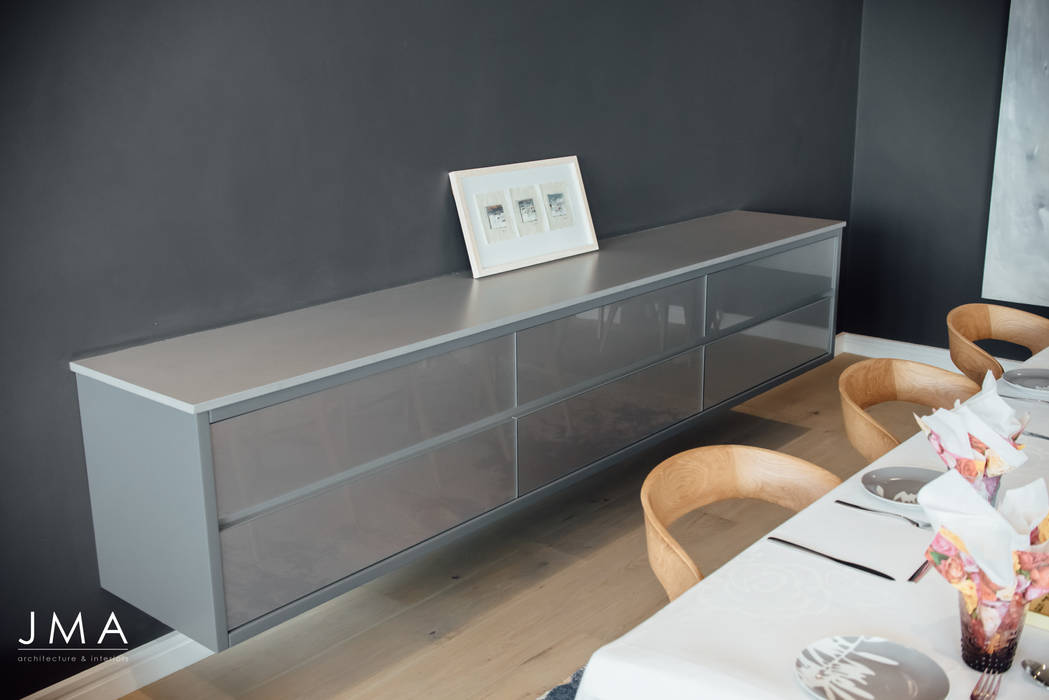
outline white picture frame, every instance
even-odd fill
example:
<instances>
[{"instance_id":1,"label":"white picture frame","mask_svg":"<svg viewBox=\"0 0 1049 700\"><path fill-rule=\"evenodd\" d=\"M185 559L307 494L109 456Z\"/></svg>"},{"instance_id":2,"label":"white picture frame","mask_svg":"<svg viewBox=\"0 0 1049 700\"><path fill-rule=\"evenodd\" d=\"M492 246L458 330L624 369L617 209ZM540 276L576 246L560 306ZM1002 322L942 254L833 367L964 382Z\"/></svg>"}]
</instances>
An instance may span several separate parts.
<instances>
[{"instance_id":1,"label":"white picture frame","mask_svg":"<svg viewBox=\"0 0 1049 700\"><path fill-rule=\"evenodd\" d=\"M577 157L572 156L450 172L449 178L467 249L473 277L477 278L597 250L598 246Z\"/></svg>"}]
</instances>

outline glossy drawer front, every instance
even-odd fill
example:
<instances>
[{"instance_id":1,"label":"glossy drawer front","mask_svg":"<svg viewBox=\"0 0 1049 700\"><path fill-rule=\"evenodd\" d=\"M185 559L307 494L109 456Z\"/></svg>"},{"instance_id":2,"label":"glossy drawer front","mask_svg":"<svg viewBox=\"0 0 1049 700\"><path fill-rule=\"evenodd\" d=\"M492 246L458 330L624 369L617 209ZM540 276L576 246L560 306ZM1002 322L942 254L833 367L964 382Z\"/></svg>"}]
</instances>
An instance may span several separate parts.
<instances>
[{"instance_id":1,"label":"glossy drawer front","mask_svg":"<svg viewBox=\"0 0 1049 700\"><path fill-rule=\"evenodd\" d=\"M518 332L517 342L519 402L523 404L561 390L580 385L606 374L691 347L699 343L702 337L703 279L699 278L593 309Z\"/></svg>"},{"instance_id":2,"label":"glossy drawer front","mask_svg":"<svg viewBox=\"0 0 1049 700\"><path fill-rule=\"evenodd\" d=\"M289 492L513 407L513 337L508 335L364 378L213 424L211 428L219 517L223 518Z\"/></svg>"},{"instance_id":3,"label":"glossy drawer front","mask_svg":"<svg viewBox=\"0 0 1049 700\"><path fill-rule=\"evenodd\" d=\"M828 352L830 333L830 300L824 300L716 341L707 346L706 353L703 408L706 409Z\"/></svg>"},{"instance_id":4,"label":"glossy drawer front","mask_svg":"<svg viewBox=\"0 0 1049 700\"><path fill-rule=\"evenodd\" d=\"M832 291L835 267L838 254L837 238L830 238L708 275L706 323L709 335L723 333L757 318L767 318L812 301Z\"/></svg>"},{"instance_id":5,"label":"glossy drawer front","mask_svg":"<svg viewBox=\"0 0 1049 700\"><path fill-rule=\"evenodd\" d=\"M455 443L380 468L317 495L220 532L228 623L233 628L511 500L514 496L513 427L509 421Z\"/></svg>"},{"instance_id":6,"label":"glossy drawer front","mask_svg":"<svg viewBox=\"0 0 1049 700\"><path fill-rule=\"evenodd\" d=\"M699 411L702 353L697 349L518 418L518 482L520 494L524 494L588 464Z\"/></svg>"}]
</instances>

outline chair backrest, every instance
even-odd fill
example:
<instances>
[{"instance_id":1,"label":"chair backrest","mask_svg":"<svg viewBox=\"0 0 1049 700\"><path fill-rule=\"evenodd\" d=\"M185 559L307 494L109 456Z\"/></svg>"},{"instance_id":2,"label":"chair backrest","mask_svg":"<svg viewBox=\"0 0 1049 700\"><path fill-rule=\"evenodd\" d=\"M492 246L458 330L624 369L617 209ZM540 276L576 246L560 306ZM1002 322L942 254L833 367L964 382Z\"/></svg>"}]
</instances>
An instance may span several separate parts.
<instances>
[{"instance_id":1,"label":"chair backrest","mask_svg":"<svg viewBox=\"0 0 1049 700\"><path fill-rule=\"evenodd\" d=\"M846 434L852 445L869 461L873 461L899 444L898 440L865 410L873 405L894 400L916 403L935 408L951 408L956 400L965 400L980 390L980 386L966 376L917 362L892 359L868 359L850 366L839 377L839 388Z\"/></svg>"},{"instance_id":2,"label":"chair backrest","mask_svg":"<svg viewBox=\"0 0 1049 700\"><path fill-rule=\"evenodd\" d=\"M702 575L693 560L670 534L668 528L683 515L713 502L733 498L754 498L777 504L796 511L803 508L840 483L839 477L811 463L788 455L761 448L737 445L719 445L692 449L675 455L661 462L646 478L640 492L645 522L648 557L651 567L671 600L702 579Z\"/></svg>"},{"instance_id":3,"label":"chair backrest","mask_svg":"<svg viewBox=\"0 0 1049 700\"><path fill-rule=\"evenodd\" d=\"M1049 346L1049 319L1013 308L1003 306L979 303L960 305L947 314L950 355L953 362L962 372L975 381L981 382L989 369L997 379L1001 377L1004 371L1000 363L988 353L976 345L974 341L992 339L1006 341L1024 346L1035 354Z\"/></svg>"}]
</instances>

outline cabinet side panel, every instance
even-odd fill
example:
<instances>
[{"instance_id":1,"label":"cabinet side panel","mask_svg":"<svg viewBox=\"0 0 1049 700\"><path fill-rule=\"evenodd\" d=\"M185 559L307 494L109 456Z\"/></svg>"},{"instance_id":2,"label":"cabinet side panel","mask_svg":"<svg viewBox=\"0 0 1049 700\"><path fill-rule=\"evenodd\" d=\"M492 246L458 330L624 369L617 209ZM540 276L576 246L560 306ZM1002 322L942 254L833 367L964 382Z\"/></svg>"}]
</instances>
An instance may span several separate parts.
<instances>
[{"instance_id":1,"label":"cabinet side panel","mask_svg":"<svg viewBox=\"0 0 1049 700\"><path fill-rule=\"evenodd\" d=\"M211 649L219 650L228 646L220 575L214 491L206 424L200 416L188 414L79 375L77 382L101 586L161 621Z\"/></svg>"}]
</instances>

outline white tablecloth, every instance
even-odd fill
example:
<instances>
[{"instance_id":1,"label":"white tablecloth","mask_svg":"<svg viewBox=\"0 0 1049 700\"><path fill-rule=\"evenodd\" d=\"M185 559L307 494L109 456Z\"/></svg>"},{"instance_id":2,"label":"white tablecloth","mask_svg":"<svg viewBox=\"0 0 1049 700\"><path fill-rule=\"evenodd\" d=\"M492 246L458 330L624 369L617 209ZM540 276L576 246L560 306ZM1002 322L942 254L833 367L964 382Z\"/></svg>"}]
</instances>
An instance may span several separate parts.
<instances>
[{"instance_id":1,"label":"white tablecloth","mask_svg":"<svg viewBox=\"0 0 1049 700\"><path fill-rule=\"evenodd\" d=\"M626 635L596 651L588 664L576 700L661 700L673 698L759 699L809 697L793 677L794 661L799 651L812 642L831 635L878 635L926 653L942 667L952 683L949 698L967 699L979 674L965 666L960 657L960 628L956 591L933 570L916 584L905 580L920 564L933 534L892 518L870 515L832 503L837 499L914 516L914 510L877 500L862 488L859 473L776 529L773 534L818 547L821 530L828 547L839 546L845 526L857 542L846 558L893 574L906 573L894 583L764 539L760 540ZM1029 657L1049 662L1049 632L1028 626L1022 636L1015 665L1003 678L1000 699L1049 697L1025 678L1018 660ZM891 466L944 467L920 433L862 470ZM1049 482L1049 441L1028 437L1029 463L1003 478L1002 489L1012 488L1043 477ZM1016 402L1018 411L1032 413L1031 430L1049 435L1049 410L1036 404ZM1030 359L1024 366L1049 368L1049 350Z\"/></svg>"}]
</instances>

